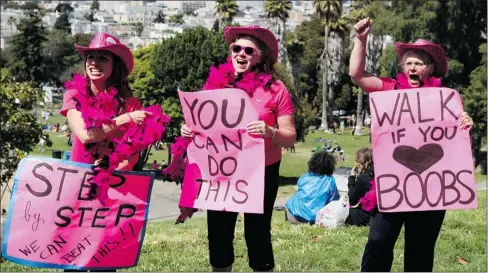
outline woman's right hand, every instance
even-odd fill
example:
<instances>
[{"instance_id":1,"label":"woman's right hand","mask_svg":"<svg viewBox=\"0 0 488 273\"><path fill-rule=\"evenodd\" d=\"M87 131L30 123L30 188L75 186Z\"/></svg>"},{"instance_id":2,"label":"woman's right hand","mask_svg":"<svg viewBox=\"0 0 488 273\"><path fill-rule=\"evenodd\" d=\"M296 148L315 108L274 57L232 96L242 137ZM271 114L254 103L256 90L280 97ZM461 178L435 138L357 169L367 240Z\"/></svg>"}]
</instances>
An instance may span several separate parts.
<instances>
[{"instance_id":1,"label":"woman's right hand","mask_svg":"<svg viewBox=\"0 0 488 273\"><path fill-rule=\"evenodd\" d=\"M351 176L356 176L356 170L358 167L358 165L356 164L352 167L351 172Z\"/></svg>"},{"instance_id":2,"label":"woman's right hand","mask_svg":"<svg viewBox=\"0 0 488 273\"><path fill-rule=\"evenodd\" d=\"M367 37L371 29L372 23L369 17L367 17L357 22L354 26L355 33L357 38L362 41L366 41L367 39Z\"/></svg>"},{"instance_id":3,"label":"woman's right hand","mask_svg":"<svg viewBox=\"0 0 488 273\"><path fill-rule=\"evenodd\" d=\"M149 116L150 116L154 115L150 112L140 110L136 110L138 111L135 111L127 113L129 116L132 122L138 124L144 121L145 118Z\"/></svg>"},{"instance_id":4,"label":"woman's right hand","mask_svg":"<svg viewBox=\"0 0 488 273\"><path fill-rule=\"evenodd\" d=\"M185 138L193 138L193 135L191 130L186 124L182 124L180 131L182 136Z\"/></svg>"}]
</instances>

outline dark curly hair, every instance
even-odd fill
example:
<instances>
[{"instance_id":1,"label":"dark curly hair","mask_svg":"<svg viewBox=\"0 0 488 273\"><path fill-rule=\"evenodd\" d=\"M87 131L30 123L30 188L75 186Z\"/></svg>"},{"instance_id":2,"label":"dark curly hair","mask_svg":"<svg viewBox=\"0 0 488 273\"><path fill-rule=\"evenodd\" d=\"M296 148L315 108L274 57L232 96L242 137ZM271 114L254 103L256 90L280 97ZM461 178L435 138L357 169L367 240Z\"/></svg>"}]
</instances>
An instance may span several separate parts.
<instances>
[{"instance_id":1,"label":"dark curly hair","mask_svg":"<svg viewBox=\"0 0 488 273\"><path fill-rule=\"evenodd\" d=\"M308 171L315 174L320 175L332 175L334 171L336 162L336 158L325 150L323 150L313 154L308 163Z\"/></svg>"}]
</instances>

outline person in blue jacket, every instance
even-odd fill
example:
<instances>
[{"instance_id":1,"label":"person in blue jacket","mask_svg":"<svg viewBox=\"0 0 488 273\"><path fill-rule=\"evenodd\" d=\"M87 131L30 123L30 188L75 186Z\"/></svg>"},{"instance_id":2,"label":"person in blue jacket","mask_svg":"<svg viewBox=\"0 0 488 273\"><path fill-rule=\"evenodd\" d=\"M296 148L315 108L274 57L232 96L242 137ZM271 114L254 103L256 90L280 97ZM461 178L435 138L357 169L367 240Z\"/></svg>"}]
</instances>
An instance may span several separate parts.
<instances>
[{"instance_id":1,"label":"person in blue jacket","mask_svg":"<svg viewBox=\"0 0 488 273\"><path fill-rule=\"evenodd\" d=\"M331 201L338 200L340 197L333 174L335 167L336 161L335 157L324 150L314 153L308 163L308 172L301 175L297 183L298 189L294 195L287 200L286 205L285 218L290 222L295 224L304 223L314 224L317 212Z\"/></svg>"}]
</instances>

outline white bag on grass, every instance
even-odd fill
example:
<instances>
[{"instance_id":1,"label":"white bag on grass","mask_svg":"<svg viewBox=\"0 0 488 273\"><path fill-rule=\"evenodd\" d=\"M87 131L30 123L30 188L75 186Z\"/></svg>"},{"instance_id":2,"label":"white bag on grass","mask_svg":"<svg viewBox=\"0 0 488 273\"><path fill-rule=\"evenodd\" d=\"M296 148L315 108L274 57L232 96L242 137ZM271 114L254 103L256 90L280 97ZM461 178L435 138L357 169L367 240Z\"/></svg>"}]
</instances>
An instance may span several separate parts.
<instances>
[{"instance_id":1,"label":"white bag on grass","mask_svg":"<svg viewBox=\"0 0 488 273\"><path fill-rule=\"evenodd\" d=\"M330 228L335 228L344 224L347 217L349 213L349 208L347 198L342 198L331 202L321 209L319 211L316 216L316 220L315 224L323 227Z\"/></svg>"}]
</instances>

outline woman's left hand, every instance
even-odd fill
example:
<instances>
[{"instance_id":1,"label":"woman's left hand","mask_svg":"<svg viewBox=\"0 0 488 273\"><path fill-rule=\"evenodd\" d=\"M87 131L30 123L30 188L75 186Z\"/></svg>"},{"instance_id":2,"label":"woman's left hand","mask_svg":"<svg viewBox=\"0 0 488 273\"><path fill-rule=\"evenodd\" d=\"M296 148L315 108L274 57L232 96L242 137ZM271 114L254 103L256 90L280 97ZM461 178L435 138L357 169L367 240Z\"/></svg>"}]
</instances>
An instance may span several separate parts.
<instances>
[{"instance_id":1,"label":"woman's left hand","mask_svg":"<svg viewBox=\"0 0 488 273\"><path fill-rule=\"evenodd\" d=\"M464 129L470 129L473 125L473 121L472 119L467 112L463 112L461 116L461 122L460 127Z\"/></svg>"},{"instance_id":2,"label":"woman's left hand","mask_svg":"<svg viewBox=\"0 0 488 273\"><path fill-rule=\"evenodd\" d=\"M272 136L272 132L269 126L263 121L257 120L258 121L253 121L248 124L247 123L246 129L249 134L259 136L266 137L270 138Z\"/></svg>"}]
</instances>

